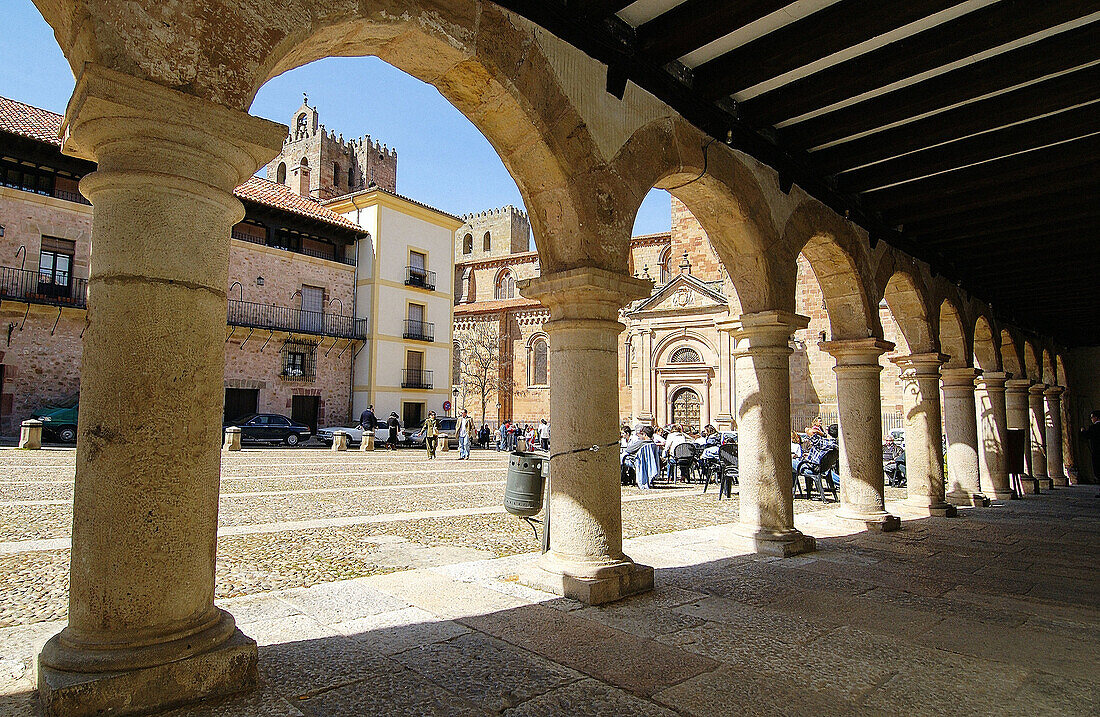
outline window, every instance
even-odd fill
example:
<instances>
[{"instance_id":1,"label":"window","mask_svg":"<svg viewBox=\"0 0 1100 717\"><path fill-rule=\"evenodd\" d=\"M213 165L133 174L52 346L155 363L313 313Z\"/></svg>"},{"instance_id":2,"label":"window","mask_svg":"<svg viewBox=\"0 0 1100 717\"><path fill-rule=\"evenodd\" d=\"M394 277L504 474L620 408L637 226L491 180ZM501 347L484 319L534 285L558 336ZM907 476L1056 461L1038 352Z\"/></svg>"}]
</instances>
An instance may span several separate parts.
<instances>
[{"instance_id":1,"label":"window","mask_svg":"<svg viewBox=\"0 0 1100 717\"><path fill-rule=\"evenodd\" d=\"M457 386L461 384L461 349L460 344L454 340L452 348L452 385Z\"/></svg>"},{"instance_id":2,"label":"window","mask_svg":"<svg viewBox=\"0 0 1100 717\"><path fill-rule=\"evenodd\" d=\"M538 337L531 341L529 352L529 361L528 386L548 386L548 344L545 337Z\"/></svg>"},{"instance_id":3,"label":"window","mask_svg":"<svg viewBox=\"0 0 1100 717\"><path fill-rule=\"evenodd\" d=\"M465 255L472 253L473 241L472 233L467 233L463 240L462 249L462 253Z\"/></svg>"},{"instance_id":4,"label":"window","mask_svg":"<svg viewBox=\"0 0 1100 717\"><path fill-rule=\"evenodd\" d=\"M700 355L693 349L689 347L682 347L675 350L672 354L669 360L670 363L701 363Z\"/></svg>"},{"instance_id":5,"label":"window","mask_svg":"<svg viewBox=\"0 0 1100 717\"><path fill-rule=\"evenodd\" d=\"M232 238L256 244L265 244L267 237L267 231L265 227L261 225L251 223L246 220L239 223L230 229Z\"/></svg>"},{"instance_id":6,"label":"window","mask_svg":"<svg viewBox=\"0 0 1100 717\"><path fill-rule=\"evenodd\" d=\"M54 182L54 175L53 170L46 168L17 164L13 161L5 161L0 164L0 183L6 186L21 190L49 196L53 194Z\"/></svg>"},{"instance_id":7,"label":"window","mask_svg":"<svg viewBox=\"0 0 1100 717\"><path fill-rule=\"evenodd\" d=\"M334 186L339 186L340 178L340 169L338 163L333 163L333 182Z\"/></svg>"},{"instance_id":8,"label":"window","mask_svg":"<svg viewBox=\"0 0 1100 717\"><path fill-rule=\"evenodd\" d=\"M409 267L422 273L426 271L427 258L425 253L421 252L410 250L409 255Z\"/></svg>"},{"instance_id":9,"label":"window","mask_svg":"<svg viewBox=\"0 0 1100 717\"><path fill-rule=\"evenodd\" d=\"M309 165L308 160L306 157L302 157L300 161L300 166L303 167L308 167Z\"/></svg>"},{"instance_id":10,"label":"window","mask_svg":"<svg viewBox=\"0 0 1100 717\"><path fill-rule=\"evenodd\" d=\"M277 183L286 185L286 180L287 170L285 162L280 162L277 169Z\"/></svg>"},{"instance_id":11,"label":"window","mask_svg":"<svg viewBox=\"0 0 1100 717\"><path fill-rule=\"evenodd\" d=\"M488 252L491 250L491 237L490 232L486 231L484 235L483 240L483 251Z\"/></svg>"},{"instance_id":12,"label":"window","mask_svg":"<svg viewBox=\"0 0 1100 717\"><path fill-rule=\"evenodd\" d=\"M514 298L515 288L515 284L513 274L506 269L501 271L497 278L495 290L495 299L510 299Z\"/></svg>"},{"instance_id":13,"label":"window","mask_svg":"<svg viewBox=\"0 0 1100 717\"><path fill-rule=\"evenodd\" d=\"M349 168L347 172L347 185L349 190L353 188L354 182L354 172L353 168Z\"/></svg>"},{"instance_id":14,"label":"window","mask_svg":"<svg viewBox=\"0 0 1100 717\"><path fill-rule=\"evenodd\" d=\"M671 271L670 267L671 257L671 248L666 248L661 254L659 260L660 280L660 284L663 285L669 282L671 278Z\"/></svg>"},{"instance_id":15,"label":"window","mask_svg":"<svg viewBox=\"0 0 1100 717\"><path fill-rule=\"evenodd\" d=\"M69 240L59 239L43 235L39 262L38 285L37 289L38 293L56 297L63 296L68 296L72 281L73 258L75 253L75 242Z\"/></svg>"},{"instance_id":16,"label":"window","mask_svg":"<svg viewBox=\"0 0 1100 717\"><path fill-rule=\"evenodd\" d=\"M324 325L323 311L324 307L324 289L319 287L313 287L304 284L301 289L301 310L299 318L299 330L315 333L321 333Z\"/></svg>"},{"instance_id":17,"label":"window","mask_svg":"<svg viewBox=\"0 0 1100 717\"><path fill-rule=\"evenodd\" d=\"M315 357L316 345L311 342L290 340L285 343L281 352L282 364L281 377L285 380L297 380L312 381L316 378L315 365Z\"/></svg>"}]
</instances>

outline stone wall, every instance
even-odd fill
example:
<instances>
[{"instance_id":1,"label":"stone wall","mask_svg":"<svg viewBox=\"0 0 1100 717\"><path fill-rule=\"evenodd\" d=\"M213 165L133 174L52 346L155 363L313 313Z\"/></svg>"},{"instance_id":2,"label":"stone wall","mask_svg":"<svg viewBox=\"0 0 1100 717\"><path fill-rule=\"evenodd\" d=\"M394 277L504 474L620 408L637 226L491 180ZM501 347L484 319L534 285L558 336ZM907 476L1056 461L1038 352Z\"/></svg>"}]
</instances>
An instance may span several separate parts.
<instances>
[{"instance_id":1,"label":"stone wall","mask_svg":"<svg viewBox=\"0 0 1100 717\"><path fill-rule=\"evenodd\" d=\"M464 225L456 232L455 253L455 263L525 253L530 250L530 223L527 214L521 209L509 205L504 207L471 214L463 215ZM489 250L485 249L485 233L489 234Z\"/></svg>"},{"instance_id":2,"label":"stone wall","mask_svg":"<svg viewBox=\"0 0 1100 717\"><path fill-rule=\"evenodd\" d=\"M243 298L248 302L301 308L301 296L294 294L305 285L324 288L326 302L338 299L327 309L330 313L350 315L354 312L353 291L355 267L335 262L237 240L231 240L229 273L227 287L239 280L244 287ZM235 286L228 298L241 299L241 291ZM257 282L262 276L263 284Z\"/></svg>"}]
</instances>

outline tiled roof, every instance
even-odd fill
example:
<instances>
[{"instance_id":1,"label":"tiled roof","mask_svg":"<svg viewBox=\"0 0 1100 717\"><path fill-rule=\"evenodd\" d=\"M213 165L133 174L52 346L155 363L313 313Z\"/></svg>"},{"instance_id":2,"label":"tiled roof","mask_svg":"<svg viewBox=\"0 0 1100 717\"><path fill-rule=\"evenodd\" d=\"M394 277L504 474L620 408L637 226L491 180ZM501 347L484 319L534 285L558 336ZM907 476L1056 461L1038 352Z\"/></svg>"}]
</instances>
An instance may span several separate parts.
<instances>
[{"instance_id":1,"label":"tiled roof","mask_svg":"<svg viewBox=\"0 0 1100 717\"><path fill-rule=\"evenodd\" d=\"M292 193L288 187L253 176L233 192L239 198L347 229L361 230L356 224L311 199ZM62 115L0 96L0 130L60 147L60 130L63 119Z\"/></svg>"},{"instance_id":2,"label":"tiled roof","mask_svg":"<svg viewBox=\"0 0 1100 717\"><path fill-rule=\"evenodd\" d=\"M325 222L344 228L361 231L360 227L350 220L315 201L292 192L287 186L258 177L252 177L235 189L234 194L240 199L254 202L309 218Z\"/></svg>"},{"instance_id":3,"label":"tiled roof","mask_svg":"<svg viewBox=\"0 0 1100 717\"><path fill-rule=\"evenodd\" d=\"M62 115L0 96L0 130L57 146L61 146L60 130L62 122Z\"/></svg>"}]
</instances>

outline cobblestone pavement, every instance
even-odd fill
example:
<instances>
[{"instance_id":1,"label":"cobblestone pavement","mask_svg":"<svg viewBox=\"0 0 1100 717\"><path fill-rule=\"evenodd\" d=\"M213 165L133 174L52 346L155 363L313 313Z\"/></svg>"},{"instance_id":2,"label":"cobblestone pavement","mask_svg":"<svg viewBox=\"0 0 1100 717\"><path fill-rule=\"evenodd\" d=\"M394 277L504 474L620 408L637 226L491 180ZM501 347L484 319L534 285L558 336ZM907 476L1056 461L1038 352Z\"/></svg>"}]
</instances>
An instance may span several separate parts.
<instances>
[{"instance_id":1,"label":"cobblestone pavement","mask_svg":"<svg viewBox=\"0 0 1100 717\"><path fill-rule=\"evenodd\" d=\"M470 461L459 462L454 451L430 462L420 450L337 453L316 448L246 450L224 456L220 509L216 593L219 599L379 574L397 570L530 552L540 546L530 527L502 510L506 456L492 451L476 451ZM0 627L64 619L66 612L75 451L54 449L34 452L0 449ZM713 487L705 495L698 484L643 492L635 488L623 488L624 538L737 522L738 499L717 501ZM820 503L796 500L796 513L822 508Z\"/></svg>"},{"instance_id":2,"label":"cobblestone pavement","mask_svg":"<svg viewBox=\"0 0 1100 717\"><path fill-rule=\"evenodd\" d=\"M828 509L796 515L797 527L818 538L818 551L786 560L755 555L722 524L635 536L623 545L638 561L656 567L654 592L594 608L527 588L523 577L533 566L531 553L439 565L220 599L259 646L260 687L249 693L176 710L168 717L439 715L715 717L726 715L845 717L974 715L994 717L1096 715L1100 650L1100 507L1095 486L1076 486L978 509L962 509L958 518L919 518L896 501L887 506L903 518L901 531L855 533ZM28 669L36 645L64 624L52 621L0 628L0 715L32 715L36 706ZM471 550L446 535L453 524L418 519L384 524L385 528L420 526L410 533L355 533L381 524L321 528L346 539L360 534L364 562L378 563L386 550ZM674 507L670 520L707 514L706 502L686 491L639 502L625 496L624 515L645 508L648 516ZM500 514L466 515L461 531L508 535ZM282 531L229 536L249 540L307 531ZM509 553L507 539L476 547ZM706 519L729 518L727 503ZM643 520L632 532L657 525Z\"/></svg>"}]
</instances>

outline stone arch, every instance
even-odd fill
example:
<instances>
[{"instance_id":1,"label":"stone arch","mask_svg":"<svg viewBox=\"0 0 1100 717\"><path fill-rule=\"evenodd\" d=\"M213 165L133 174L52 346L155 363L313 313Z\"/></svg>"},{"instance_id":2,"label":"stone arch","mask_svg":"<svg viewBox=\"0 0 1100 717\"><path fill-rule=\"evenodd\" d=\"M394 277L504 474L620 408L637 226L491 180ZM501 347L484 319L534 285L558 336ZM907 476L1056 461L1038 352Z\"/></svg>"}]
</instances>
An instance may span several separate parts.
<instances>
[{"instance_id":1,"label":"stone arch","mask_svg":"<svg viewBox=\"0 0 1100 717\"><path fill-rule=\"evenodd\" d=\"M473 238L472 233L467 232L463 238L462 243L462 254L465 255L471 254L473 250Z\"/></svg>"},{"instance_id":2,"label":"stone arch","mask_svg":"<svg viewBox=\"0 0 1100 717\"><path fill-rule=\"evenodd\" d=\"M1060 354L1055 354L1055 377L1059 386L1068 387L1066 370L1064 357Z\"/></svg>"},{"instance_id":3,"label":"stone arch","mask_svg":"<svg viewBox=\"0 0 1100 717\"><path fill-rule=\"evenodd\" d=\"M485 231L483 238L483 251L487 252L491 251L491 234L489 231Z\"/></svg>"},{"instance_id":4,"label":"stone arch","mask_svg":"<svg viewBox=\"0 0 1100 717\"><path fill-rule=\"evenodd\" d=\"M979 315L976 320L974 330L973 353L975 366L985 371L995 372L1001 370L1000 358L997 343L998 336L994 331L992 322L984 315Z\"/></svg>"},{"instance_id":5,"label":"stone arch","mask_svg":"<svg viewBox=\"0 0 1100 717\"><path fill-rule=\"evenodd\" d=\"M780 275L774 255L777 236L770 207L759 179L748 162L721 142L716 141L680 119L663 118L651 122L636 130L615 158L614 165L619 175L632 184L634 193L629 209L632 223L644 196L653 188L665 190L685 204L702 227L727 274L744 311L749 313L776 308L793 309L793 276L790 292L776 290Z\"/></svg>"},{"instance_id":6,"label":"stone arch","mask_svg":"<svg viewBox=\"0 0 1100 717\"><path fill-rule=\"evenodd\" d=\"M528 339L526 347L527 387L544 387L549 385L549 336L544 332L537 332Z\"/></svg>"},{"instance_id":7,"label":"stone arch","mask_svg":"<svg viewBox=\"0 0 1100 717\"><path fill-rule=\"evenodd\" d=\"M1015 341L1013 339L1012 334L1007 328L1002 330L1000 335L1001 345L1001 359L1003 370L1011 375L1012 378L1021 378L1025 376L1019 350Z\"/></svg>"},{"instance_id":8,"label":"stone arch","mask_svg":"<svg viewBox=\"0 0 1100 717\"><path fill-rule=\"evenodd\" d=\"M717 365L717 352L706 337L699 333L685 330L666 336L652 348L653 366L666 366L670 364L672 355L681 348L690 348L696 351L703 365Z\"/></svg>"},{"instance_id":9,"label":"stone arch","mask_svg":"<svg viewBox=\"0 0 1100 717\"><path fill-rule=\"evenodd\" d=\"M1042 379L1041 370L1041 366L1038 353L1033 340L1026 340L1024 343L1024 366L1027 378L1033 382L1040 382Z\"/></svg>"},{"instance_id":10,"label":"stone arch","mask_svg":"<svg viewBox=\"0 0 1100 717\"><path fill-rule=\"evenodd\" d=\"M280 162L277 168L276 179L277 183L286 185L287 168L285 162Z\"/></svg>"},{"instance_id":11,"label":"stone arch","mask_svg":"<svg viewBox=\"0 0 1100 717\"><path fill-rule=\"evenodd\" d=\"M1055 368L1052 354L1050 348L1044 348L1042 354L1042 378L1043 382L1049 385L1055 385L1056 381Z\"/></svg>"},{"instance_id":12,"label":"stone arch","mask_svg":"<svg viewBox=\"0 0 1100 717\"><path fill-rule=\"evenodd\" d=\"M498 273L494 281L494 299L512 299L515 295L515 277L511 270L507 268L503 268Z\"/></svg>"},{"instance_id":13,"label":"stone arch","mask_svg":"<svg viewBox=\"0 0 1100 717\"><path fill-rule=\"evenodd\" d=\"M940 306L939 313L938 332L940 351L950 357L944 365L948 368L963 368L970 365L971 353L967 348L966 333L959 310L950 299L944 299Z\"/></svg>"},{"instance_id":14,"label":"stone arch","mask_svg":"<svg viewBox=\"0 0 1100 717\"><path fill-rule=\"evenodd\" d=\"M912 274L900 270L893 273L885 286L883 297L900 329L901 339L904 345L898 347L899 353L927 353L937 350L938 346L934 338L933 329L929 319L923 292L918 286L918 282Z\"/></svg>"},{"instance_id":15,"label":"stone arch","mask_svg":"<svg viewBox=\"0 0 1100 717\"><path fill-rule=\"evenodd\" d=\"M308 168L309 166L308 158L304 156L303 156L299 162L299 166Z\"/></svg>"},{"instance_id":16,"label":"stone arch","mask_svg":"<svg viewBox=\"0 0 1100 717\"><path fill-rule=\"evenodd\" d=\"M806 201L788 219L783 234L784 245L794 251L794 255L801 253L810 265L822 290L830 322L831 338L835 340L882 338L882 329L878 318L877 303L872 299L874 292L867 289L874 284L869 279L869 264L859 236L849 223L817 202ZM790 283L793 287L796 263L792 261L789 268L791 275Z\"/></svg>"}]
</instances>

